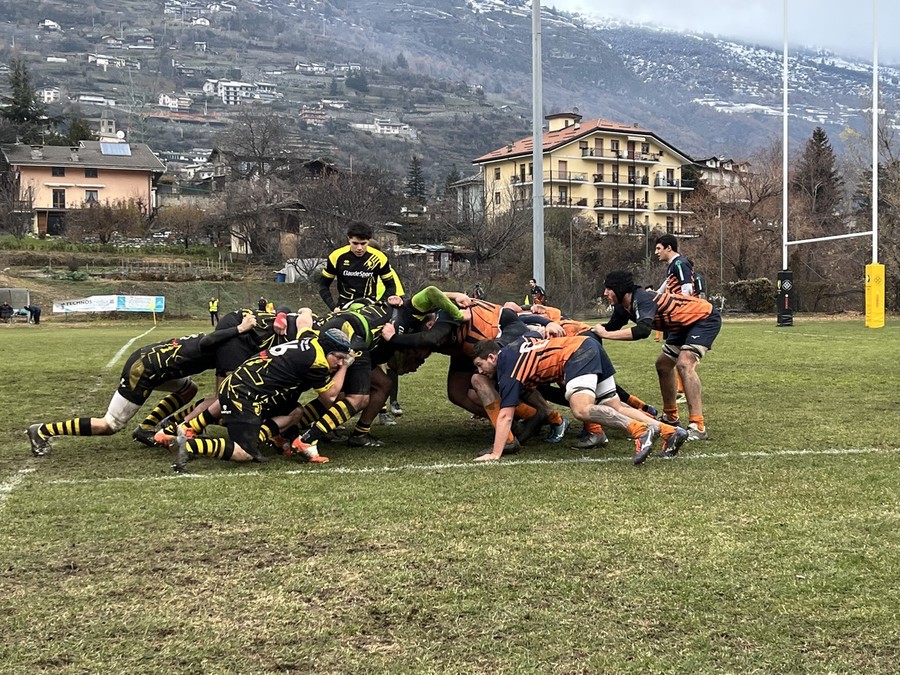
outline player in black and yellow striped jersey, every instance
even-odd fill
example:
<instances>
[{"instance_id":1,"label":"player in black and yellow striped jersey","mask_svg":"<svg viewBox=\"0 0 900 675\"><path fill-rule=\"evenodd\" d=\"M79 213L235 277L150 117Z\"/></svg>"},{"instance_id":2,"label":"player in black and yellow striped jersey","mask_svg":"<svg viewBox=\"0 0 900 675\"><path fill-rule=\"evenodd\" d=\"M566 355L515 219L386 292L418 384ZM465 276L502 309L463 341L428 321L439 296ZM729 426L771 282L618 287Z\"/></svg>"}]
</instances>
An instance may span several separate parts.
<instances>
[{"instance_id":1,"label":"player in black and yellow striped jersey","mask_svg":"<svg viewBox=\"0 0 900 675\"><path fill-rule=\"evenodd\" d=\"M374 300L379 297L378 280L382 281L384 285L383 298L397 295L396 276L385 254L381 251L369 246L372 235L371 227L363 223L356 223L347 230L348 245L332 251L327 260L321 276L319 289L320 297L329 309L334 309L354 300L366 298ZM331 291L331 285L337 279L338 298L336 302Z\"/></svg>"},{"instance_id":2,"label":"player in black and yellow striped jersey","mask_svg":"<svg viewBox=\"0 0 900 675\"><path fill-rule=\"evenodd\" d=\"M317 333L311 330L302 332L297 339L271 347L243 363L222 382L218 399L206 413L216 415L229 432L229 440L218 438L188 437L184 427L179 427L178 455L172 468L177 472L183 471L188 460L194 456L204 456L240 462L265 460L259 449L259 442L269 440L292 423L288 413L296 407L299 396L305 391L312 389L318 394L318 399L325 407L333 404L343 384L352 351L350 341L341 330L333 329ZM313 448L304 455L311 462L328 462Z\"/></svg>"},{"instance_id":3,"label":"player in black and yellow striped jersey","mask_svg":"<svg viewBox=\"0 0 900 675\"><path fill-rule=\"evenodd\" d=\"M142 424L153 428L168 411L189 403L198 390L191 377L213 367L215 363L216 351L229 340L252 329L255 325L255 316L246 316L239 325L227 330L174 338L142 347L131 354L124 364L119 385L103 417L79 417L59 422L31 425L27 433L35 456L50 454L49 438L56 436L108 436L118 432L132 419L154 390L170 392L156 407Z\"/></svg>"}]
</instances>

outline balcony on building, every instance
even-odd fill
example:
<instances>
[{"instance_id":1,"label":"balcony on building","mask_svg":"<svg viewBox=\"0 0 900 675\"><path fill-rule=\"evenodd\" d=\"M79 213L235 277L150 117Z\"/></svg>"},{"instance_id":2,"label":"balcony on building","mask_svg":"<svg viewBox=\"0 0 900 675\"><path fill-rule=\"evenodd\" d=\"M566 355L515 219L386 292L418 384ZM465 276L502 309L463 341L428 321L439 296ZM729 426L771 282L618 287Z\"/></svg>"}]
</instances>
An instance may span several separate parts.
<instances>
[{"instance_id":1,"label":"balcony on building","mask_svg":"<svg viewBox=\"0 0 900 675\"><path fill-rule=\"evenodd\" d=\"M692 212L679 203L669 202L658 202L653 205L653 211L677 212L680 213L692 213Z\"/></svg>"},{"instance_id":2,"label":"balcony on building","mask_svg":"<svg viewBox=\"0 0 900 675\"><path fill-rule=\"evenodd\" d=\"M543 173L544 181L548 182L585 183L588 183L588 174L584 172L558 171L549 171Z\"/></svg>"}]
</instances>

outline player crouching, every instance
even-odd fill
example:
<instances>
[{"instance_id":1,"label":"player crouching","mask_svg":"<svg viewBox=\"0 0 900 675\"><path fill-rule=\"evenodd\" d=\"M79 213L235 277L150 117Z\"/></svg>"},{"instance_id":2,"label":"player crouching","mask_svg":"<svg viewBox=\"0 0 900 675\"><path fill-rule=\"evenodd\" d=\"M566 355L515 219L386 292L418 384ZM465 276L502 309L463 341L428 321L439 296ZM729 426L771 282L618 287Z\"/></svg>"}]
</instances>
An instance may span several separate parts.
<instances>
[{"instance_id":1,"label":"player crouching","mask_svg":"<svg viewBox=\"0 0 900 675\"><path fill-rule=\"evenodd\" d=\"M562 382L574 417L584 422L595 422L604 426L626 430L635 441L634 464L640 464L647 459L657 438L663 436L662 456L675 456L687 438L686 430L656 421L646 414L622 403L616 394L613 365L599 341L585 337L573 337L542 339L523 337L502 348L496 341L483 340L474 347L474 362L481 375L496 380L500 399L500 407L492 451L475 459L480 462L500 460L516 407L523 393L552 382Z\"/></svg>"}]
</instances>

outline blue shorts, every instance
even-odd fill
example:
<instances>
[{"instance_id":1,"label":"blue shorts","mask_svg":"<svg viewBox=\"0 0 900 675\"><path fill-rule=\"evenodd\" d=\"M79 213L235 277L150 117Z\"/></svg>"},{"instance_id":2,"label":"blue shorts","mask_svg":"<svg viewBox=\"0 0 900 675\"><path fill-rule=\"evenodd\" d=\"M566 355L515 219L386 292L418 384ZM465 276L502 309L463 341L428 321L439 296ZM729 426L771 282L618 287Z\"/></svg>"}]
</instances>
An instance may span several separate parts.
<instances>
[{"instance_id":1,"label":"blue shorts","mask_svg":"<svg viewBox=\"0 0 900 675\"><path fill-rule=\"evenodd\" d=\"M710 349L721 328L722 322L720 314L716 308L708 317L686 327L677 332L666 332L666 341L662 351L669 356L676 359L681 350L685 349L695 352L700 359Z\"/></svg>"}]
</instances>

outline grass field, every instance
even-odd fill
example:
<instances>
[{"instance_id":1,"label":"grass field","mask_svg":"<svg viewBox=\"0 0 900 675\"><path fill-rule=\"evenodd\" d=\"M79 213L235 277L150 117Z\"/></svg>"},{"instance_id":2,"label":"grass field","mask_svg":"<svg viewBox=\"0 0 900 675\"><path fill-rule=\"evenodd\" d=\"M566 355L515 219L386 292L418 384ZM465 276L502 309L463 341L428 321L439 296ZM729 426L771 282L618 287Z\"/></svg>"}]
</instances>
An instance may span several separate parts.
<instances>
[{"instance_id":1,"label":"grass field","mask_svg":"<svg viewBox=\"0 0 900 675\"><path fill-rule=\"evenodd\" d=\"M445 402L443 357L433 357L420 372L400 379L405 414L398 426L374 429L389 444L379 451L322 446L332 463L314 466L281 459L257 466L195 460L185 476L172 476L167 452L139 447L126 432L111 438L57 439L52 458L30 458L24 430L29 423L102 413L117 382L121 347L147 329L147 324L17 326L0 329L2 427L0 440L0 672L383 673L851 672L896 673L900 667L900 446L896 433L900 385L900 326L895 318L879 331L855 322L798 319L791 329L776 329L773 321L727 321L715 348L700 367L710 441L688 444L677 460L630 465L631 443L615 435L607 450L588 453L532 440L520 454L489 467L470 462L490 441L490 430ZM659 345L648 341L607 345L622 385L656 404L659 398L652 365ZM166 337L205 329L196 324L163 323L127 350Z\"/></svg>"}]
</instances>

